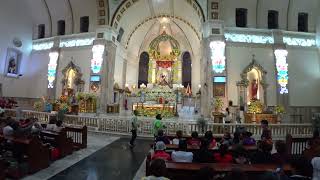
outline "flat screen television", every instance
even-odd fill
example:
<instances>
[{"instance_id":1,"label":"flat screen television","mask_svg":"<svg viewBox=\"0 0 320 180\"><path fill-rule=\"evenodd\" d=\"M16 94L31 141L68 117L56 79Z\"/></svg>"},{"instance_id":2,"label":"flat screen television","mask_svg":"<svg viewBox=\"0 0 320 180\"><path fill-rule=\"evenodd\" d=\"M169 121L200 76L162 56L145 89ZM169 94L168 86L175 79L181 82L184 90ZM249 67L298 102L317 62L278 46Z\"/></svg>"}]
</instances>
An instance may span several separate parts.
<instances>
[{"instance_id":1,"label":"flat screen television","mask_svg":"<svg viewBox=\"0 0 320 180\"><path fill-rule=\"evenodd\" d=\"M215 77L214 78L214 82L217 83L226 83L226 77L224 76L217 76Z\"/></svg>"},{"instance_id":2,"label":"flat screen television","mask_svg":"<svg viewBox=\"0 0 320 180\"><path fill-rule=\"evenodd\" d=\"M94 75L90 77L90 81L93 82L100 82L101 80L100 81L100 76L98 75Z\"/></svg>"}]
</instances>

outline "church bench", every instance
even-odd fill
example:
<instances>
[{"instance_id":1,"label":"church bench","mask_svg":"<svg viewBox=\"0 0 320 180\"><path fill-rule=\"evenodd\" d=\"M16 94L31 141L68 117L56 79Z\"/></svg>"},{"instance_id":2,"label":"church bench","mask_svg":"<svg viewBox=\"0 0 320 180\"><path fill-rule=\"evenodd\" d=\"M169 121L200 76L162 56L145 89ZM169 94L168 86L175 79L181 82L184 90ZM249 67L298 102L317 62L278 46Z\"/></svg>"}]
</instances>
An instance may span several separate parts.
<instances>
[{"instance_id":1,"label":"church bench","mask_svg":"<svg viewBox=\"0 0 320 180\"><path fill-rule=\"evenodd\" d=\"M19 151L24 154L26 158L25 160L27 163L29 167L28 171L29 173L33 173L45 168L49 167L49 155L50 153L48 147L45 146L38 137L4 137L1 133L0 135L0 139L3 140L10 140L11 142L19 147Z\"/></svg>"},{"instance_id":2,"label":"church bench","mask_svg":"<svg viewBox=\"0 0 320 180\"><path fill-rule=\"evenodd\" d=\"M68 138L70 138L74 141L73 142L74 149L79 150L77 149L82 149L87 147L87 126L68 126L70 125L64 127L65 130Z\"/></svg>"},{"instance_id":3,"label":"church bench","mask_svg":"<svg viewBox=\"0 0 320 180\"><path fill-rule=\"evenodd\" d=\"M202 168L207 166L213 168L217 174L222 174L227 173L232 171L232 169L239 169L247 173L249 177L249 179L255 179L260 175L266 172L274 172L278 167L277 165L269 164L263 164L245 165L233 164L211 163L182 163L170 162L166 162L168 176L170 179L183 180L193 179L195 178L195 174ZM290 174L292 170L291 166L289 165L285 165L282 167L285 172Z\"/></svg>"},{"instance_id":4,"label":"church bench","mask_svg":"<svg viewBox=\"0 0 320 180\"><path fill-rule=\"evenodd\" d=\"M301 137L297 137L293 138L289 133L286 137L286 145L289 156L290 155L294 157L296 157L301 156L308 146L308 144L312 138Z\"/></svg>"},{"instance_id":5,"label":"church bench","mask_svg":"<svg viewBox=\"0 0 320 180\"><path fill-rule=\"evenodd\" d=\"M65 130L63 130L60 132L59 133L50 131L45 131L45 130L40 132L40 136L42 141L46 143L48 143L55 147L59 149L61 153L62 158L63 157L67 155L72 154L73 150L73 143L71 138L68 138Z\"/></svg>"}]
</instances>

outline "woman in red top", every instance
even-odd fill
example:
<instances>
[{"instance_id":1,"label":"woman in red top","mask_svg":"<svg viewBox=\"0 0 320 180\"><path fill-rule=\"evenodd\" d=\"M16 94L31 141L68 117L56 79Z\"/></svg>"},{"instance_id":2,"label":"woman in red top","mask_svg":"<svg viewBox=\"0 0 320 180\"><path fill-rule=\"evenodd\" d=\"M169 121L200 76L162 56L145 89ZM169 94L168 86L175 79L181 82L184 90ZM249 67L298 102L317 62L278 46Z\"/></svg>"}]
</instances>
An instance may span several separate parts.
<instances>
[{"instance_id":1,"label":"woman in red top","mask_svg":"<svg viewBox=\"0 0 320 180\"><path fill-rule=\"evenodd\" d=\"M213 137L212 131L207 131L205 134L204 138L208 140L209 142L209 149L211 149L215 148L217 144L215 139Z\"/></svg>"},{"instance_id":2,"label":"woman in red top","mask_svg":"<svg viewBox=\"0 0 320 180\"><path fill-rule=\"evenodd\" d=\"M220 144L219 153L214 153L214 157L216 162L219 163L231 163L233 162L233 158L231 154L228 153L228 146L224 144L222 144L221 146Z\"/></svg>"},{"instance_id":3,"label":"woman in red top","mask_svg":"<svg viewBox=\"0 0 320 180\"><path fill-rule=\"evenodd\" d=\"M200 139L198 137L198 133L196 132L192 132L191 136L192 138L188 140L187 144L188 142L188 146L189 145L197 147L200 147L201 143Z\"/></svg>"},{"instance_id":4,"label":"woman in red top","mask_svg":"<svg viewBox=\"0 0 320 180\"><path fill-rule=\"evenodd\" d=\"M171 160L171 156L167 153L165 151L166 147L164 143L165 142L159 141L156 144L156 149L154 154L151 159L153 160L156 159L162 159L167 161Z\"/></svg>"}]
</instances>

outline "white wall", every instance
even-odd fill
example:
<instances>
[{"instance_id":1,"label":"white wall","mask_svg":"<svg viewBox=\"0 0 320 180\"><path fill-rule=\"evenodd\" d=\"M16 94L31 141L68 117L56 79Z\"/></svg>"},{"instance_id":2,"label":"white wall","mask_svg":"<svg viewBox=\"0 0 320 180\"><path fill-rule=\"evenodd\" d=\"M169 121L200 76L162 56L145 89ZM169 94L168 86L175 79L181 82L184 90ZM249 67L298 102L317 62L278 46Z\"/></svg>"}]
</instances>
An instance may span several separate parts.
<instances>
[{"instance_id":1,"label":"white wall","mask_svg":"<svg viewBox=\"0 0 320 180\"><path fill-rule=\"evenodd\" d=\"M126 56L125 57L126 53L124 50L124 48L122 48L120 44L116 45L118 46L116 51L115 64L114 82L115 82L116 84L117 82L121 89L122 88L126 85L124 84L123 83L123 78L124 80L123 73L124 69L123 68L125 62Z\"/></svg>"},{"instance_id":2,"label":"white wall","mask_svg":"<svg viewBox=\"0 0 320 180\"><path fill-rule=\"evenodd\" d=\"M232 45L227 45L226 49L227 67L227 76L228 80L227 84L228 88L227 90L228 94L228 99L233 101L238 106L238 97L239 97L237 88L236 83L241 80L240 75L247 66L251 63L252 59L252 54L255 54L255 58L258 63L267 71L266 79L269 86L267 90L267 103L269 106L276 105L276 87L275 66L275 62L272 48L248 47L243 47Z\"/></svg>"},{"instance_id":3,"label":"white wall","mask_svg":"<svg viewBox=\"0 0 320 180\"><path fill-rule=\"evenodd\" d=\"M258 4L258 16L257 27L259 28L268 29L268 12L269 10L273 10L278 11L279 15L278 14L278 19L279 29L287 30L287 13L289 0L280 0L282 1L276 0L260 0Z\"/></svg>"},{"instance_id":4,"label":"white wall","mask_svg":"<svg viewBox=\"0 0 320 180\"><path fill-rule=\"evenodd\" d=\"M220 11L219 13L221 16L221 20L224 20L226 28L227 27L235 27L236 25L235 18L236 8L244 8L248 9L247 26L247 27L251 28L255 28L256 26L256 14L257 4L257 0L223 0L221 3L221 8L218 10Z\"/></svg>"},{"instance_id":5,"label":"white wall","mask_svg":"<svg viewBox=\"0 0 320 180\"><path fill-rule=\"evenodd\" d=\"M32 81L32 77L29 73L30 61L29 56L30 56L32 40L32 22L29 13L25 8L25 4L19 0L2 0L0 8L0 22L1 26L0 31L0 83L3 83L3 95L7 96L28 97L28 92L26 89ZM21 60L20 73L24 75L20 79L8 78L4 78L5 67L5 63L7 52L7 48L14 48L12 41L15 37L21 39L23 44L21 48L15 48L22 52L22 58Z\"/></svg>"},{"instance_id":6,"label":"white wall","mask_svg":"<svg viewBox=\"0 0 320 180\"><path fill-rule=\"evenodd\" d=\"M316 49L288 49L288 57L287 57L289 64L288 68L289 68L289 102L291 106L320 106L319 89L320 91L320 68L319 57L318 53Z\"/></svg>"},{"instance_id":7,"label":"white wall","mask_svg":"<svg viewBox=\"0 0 320 180\"><path fill-rule=\"evenodd\" d=\"M89 92L90 72L91 68L90 70L91 65L90 62L92 58L91 46L87 46L89 47L84 47L78 48L80 47L73 48L63 49L60 51L59 62L57 70L57 76L56 93L56 97L60 97L62 93L62 84L61 82L63 78L62 70L72 61L76 66L80 67L81 73L83 74L81 79L85 81L84 90L85 92Z\"/></svg>"}]
</instances>

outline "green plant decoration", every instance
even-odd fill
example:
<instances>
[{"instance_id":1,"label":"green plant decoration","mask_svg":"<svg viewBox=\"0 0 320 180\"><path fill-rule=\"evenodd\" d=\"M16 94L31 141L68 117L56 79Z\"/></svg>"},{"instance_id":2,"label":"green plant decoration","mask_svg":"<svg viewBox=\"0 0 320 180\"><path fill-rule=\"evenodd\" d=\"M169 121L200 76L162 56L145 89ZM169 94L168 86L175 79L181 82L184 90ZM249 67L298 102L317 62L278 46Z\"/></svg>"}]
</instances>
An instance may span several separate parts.
<instances>
[{"instance_id":1,"label":"green plant decoration","mask_svg":"<svg viewBox=\"0 0 320 180\"><path fill-rule=\"evenodd\" d=\"M42 105L43 107L43 102L42 101L38 101L34 103L33 108L37 111L41 111L41 109L43 109Z\"/></svg>"},{"instance_id":2,"label":"green plant decoration","mask_svg":"<svg viewBox=\"0 0 320 180\"><path fill-rule=\"evenodd\" d=\"M221 112L222 108L224 104L223 100L219 97L216 97L215 100L214 104L215 112Z\"/></svg>"},{"instance_id":3,"label":"green plant decoration","mask_svg":"<svg viewBox=\"0 0 320 180\"><path fill-rule=\"evenodd\" d=\"M282 114L286 113L285 110L284 106L280 105L275 106L275 110L274 108L275 114Z\"/></svg>"},{"instance_id":4,"label":"green plant decoration","mask_svg":"<svg viewBox=\"0 0 320 180\"><path fill-rule=\"evenodd\" d=\"M250 105L248 107L248 113L262 113L263 111L263 105L260 100L251 100Z\"/></svg>"}]
</instances>

